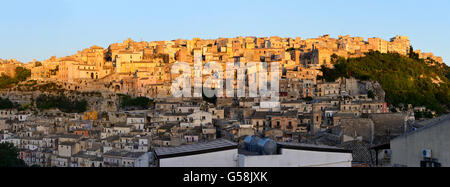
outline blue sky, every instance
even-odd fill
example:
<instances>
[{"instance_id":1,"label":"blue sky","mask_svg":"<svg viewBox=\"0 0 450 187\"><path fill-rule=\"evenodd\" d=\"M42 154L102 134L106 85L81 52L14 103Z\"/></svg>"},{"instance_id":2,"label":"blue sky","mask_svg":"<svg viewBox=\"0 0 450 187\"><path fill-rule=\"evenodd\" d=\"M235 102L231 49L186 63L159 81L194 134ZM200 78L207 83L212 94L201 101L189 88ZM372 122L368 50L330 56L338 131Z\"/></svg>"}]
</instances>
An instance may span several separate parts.
<instances>
[{"instance_id":1,"label":"blue sky","mask_svg":"<svg viewBox=\"0 0 450 187\"><path fill-rule=\"evenodd\" d=\"M446 63L450 65L450 51L448 45L450 41L450 0L430 0L426 1L408 0L380 0L376 1L350 0L343 1L331 0L302 1L298 0L278 0L274 1L258 0L225 0L221 1L211 0L170 0L158 1L130 0L126 1L106 0L17 0L2 2L0 12L0 58L5 59L15 58L26 63L32 59L43 60L55 55L59 57L75 54L79 50L95 45L106 47L112 43L120 42L129 37L138 41L172 40L180 38L189 39L196 37L211 39L222 37L251 36L272 36L313 38L327 33L334 37L341 35L348 35L365 37L380 37L386 39L399 35L409 36L414 48L433 53L443 57Z\"/></svg>"}]
</instances>

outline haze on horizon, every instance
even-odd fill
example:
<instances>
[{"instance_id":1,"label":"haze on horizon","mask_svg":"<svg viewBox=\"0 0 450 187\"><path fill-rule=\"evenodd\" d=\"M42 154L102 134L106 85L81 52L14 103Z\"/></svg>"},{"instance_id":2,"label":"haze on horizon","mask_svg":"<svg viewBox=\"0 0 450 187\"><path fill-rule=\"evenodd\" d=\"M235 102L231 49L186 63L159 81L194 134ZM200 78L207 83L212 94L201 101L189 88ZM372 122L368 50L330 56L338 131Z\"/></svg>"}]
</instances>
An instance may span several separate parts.
<instances>
[{"instance_id":1,"label":"haze on horizon","mask_svg":"<svg viewBox=\"0 0 450 187\"><path fill-rule=\"evenodd\" d=\"M329 33L334 39L339 35L359 36L364 38L379 37L388 40L396 35L408 36L414 49L419 49L425 52L432 52L437 56L442 56L446 64L450 65L450 52L447 46L450 42L450 14L448 10L450 2L446 0L425 1L411 0L364 2L353 0L342 2L327 0L318 2L286 0L272 1L241 1L233 0L222 3L204 0L194 1L169 0L168 2L132 0L126 2L115 0L110 1L102 0L95 1L77 0L55 0L29 1L20 0L3 2L4 7L9 7L0 11L2 29L0 29L0 59L16 59L25 63L36 59L41 61L54 56L61 57L74 54L79 50L95 45L106 47L111 44L131 38L137 41L152 41L199 38L206 39L214 39L222 37L253 36L268 36L314 38Z\"/></svg>"}]
</instances>

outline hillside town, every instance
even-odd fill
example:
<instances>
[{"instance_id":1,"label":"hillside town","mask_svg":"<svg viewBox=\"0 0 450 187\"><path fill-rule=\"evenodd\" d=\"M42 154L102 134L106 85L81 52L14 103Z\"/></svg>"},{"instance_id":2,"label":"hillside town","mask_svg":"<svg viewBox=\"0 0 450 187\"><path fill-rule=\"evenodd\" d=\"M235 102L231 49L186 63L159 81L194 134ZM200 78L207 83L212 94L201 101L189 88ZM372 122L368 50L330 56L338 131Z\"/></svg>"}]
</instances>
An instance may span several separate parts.
<instances>
[{"instance_id":1,"label":"hillside town","mask_svg":"<svg viewBox=\"0 0 450 187\"><path fill-rule=\"evenodd\" d=\"M66 57L52 57L46 60L23 63L13 60L1 60L0 71L3 76L14 77L18 66L31 71L31 76L27 80L1 89L0 97L20 106L0 110L0 141L14 144L20 151L19 157L29 166L54 167L155 167L162 166L164 156L181 154L180 149L190 151L204 148L199 145L213 149L229 148L239 150L239 155L248 155L237 166L255 166L251 159L249 137L259 137L269 139L283 149L302 149L337 152L351 151L351 159L345 156L350 166L392 166L389 144L394 137L405 136L419 129L434 125L438 122L428 122L414 114L420 112L436 113L424 107L406 105L401 108L389 105L385 99L385 92L379 82L352 78L340 78L333 82L322 80L322 67L333 67L333 55L348 58L361 57L371 51L408 55L411 44L407 36L396 36L388 41L380 38L367 38L344 36L332 39L328 34L317 38L243 37L231 38L160 41L151 42L127 40L105 47L93 46ZM266 101L257 97L219 97L215 98L195 97L173 97L172 85L179 75L171 72L172 66L177 62L184 62L193 65L197 56L202 63L217 62L226 69L226 62L245 64L251 62L279 63L279 107L265 107ZM65 111L55 108L41 109L36 104L43 96L63 95L71 100L86 101L87 105L85 111ZM123 97L149 99L145 107L124 105ZM416 50L420 59L430 59L443 64L442 58ZM233 89L248 90L249 84L241 89L235 83Z\"/></svg>"}]
</instances>

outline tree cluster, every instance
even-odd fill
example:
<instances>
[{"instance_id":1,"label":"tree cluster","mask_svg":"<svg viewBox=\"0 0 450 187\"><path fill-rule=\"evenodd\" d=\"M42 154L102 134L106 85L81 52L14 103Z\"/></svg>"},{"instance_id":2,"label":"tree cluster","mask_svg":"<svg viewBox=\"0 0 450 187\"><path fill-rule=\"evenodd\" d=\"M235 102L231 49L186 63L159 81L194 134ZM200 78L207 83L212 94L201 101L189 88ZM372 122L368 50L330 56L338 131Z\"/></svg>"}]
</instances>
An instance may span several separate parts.
<instances>
[{"instance_id":1,"label":"tree cluster","mask_svg":"<svg viewBox=\"0 0 450 187\"><path fill-rule=\"evenodd\" d=\"M324 66L322 67L323 77L319 77L327 81L332 82L341 77L347 78L352 77L362 80L370 80L379 82L386 93L386 98L387 102L395 106L402 104L411 104L414 106L425 106L429 109L435 111L439 114L448 113L450 106L450 86L449 77L450 69L447 65L437 63L430 59L419 59L416 53L408 56L402 56L396 53L391 53L369 52L364 57L347 59L333 55L332 62L336 68L331 69Z\"/></svg>"},{"instance_id":2,"label":"tree cluster","mask_svg":"<svg viewBox=\"0 0 450 187\"><path fill-rule=\"evenodd\" d=\"M120 104L121 108L129 108L133 107L141 109L148 109L151 105L153 102L154 101L146 97L140 97L132 98L131 96L127 95L120 95Z\"/></svg>"},{"instance_id":3,"label":"tree cluster","mask_svg":"<svg viewBox=\"0 0 450 187\"><path fill-rule=\"evenodd\" d=\"M72 100L63 95L55 96L51 95L41 94L36 99L35 104L36 102L36 107L41 110L54 109L56 108L63 112L68 113L82 113L86 111L88 106L88 104L86 100Z\"/></svg>"},{"instance_id":4,"label":"tree cluster","mask_svg":"<svg viewBox=\"0 0 450 187\"><path fill-rule=\"evenodd\" d=\"M18 158L19 154L19 152L18 150L13 144L9 143L5 142L7 143L0 143L0 167L27 167L27 166L23 160Z\"/></svg>"},{"instance_id":5,"label":"tree cluster","mask_svg":"<svg viewBox=\"0 0 450 187\"><path fill-rule=\"evenodd\" d=\"M18 104L13 102L7 98L4 99L0 97L0 110L11 109L18 108Z\"/></svg>"},{"instance_id":6,"label":"tree cluster","mask_svg":"<svg viewBox=\"0 0 450 187\"><path fill-rule=\"evenodd\" d=\"M0 89L7 88L12 85L15 84L19 84L17 83L27 80L30 76L31 78L31 71L22 67L17 67L15 70L15 76L13 77L3 74L0 77Z\"/></svg>"}]
</instances>

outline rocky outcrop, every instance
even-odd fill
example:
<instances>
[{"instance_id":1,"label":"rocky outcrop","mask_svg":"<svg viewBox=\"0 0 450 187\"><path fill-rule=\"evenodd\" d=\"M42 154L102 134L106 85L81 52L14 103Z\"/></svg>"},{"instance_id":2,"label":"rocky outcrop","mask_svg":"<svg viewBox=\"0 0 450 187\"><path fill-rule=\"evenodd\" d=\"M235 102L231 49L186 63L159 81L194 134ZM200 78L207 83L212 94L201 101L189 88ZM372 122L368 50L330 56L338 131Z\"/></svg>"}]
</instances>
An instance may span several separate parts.
<instances>
[{"instance_id":1,"label":"rocky outcrop","mask_svg":"<svg viewBox=\"0 0 450 187\"><path fill-rule=\"evenodd\" d=\"M367 81L366 80L365 85L366 92L371 91L375 94L376 100L379 100L384 101L385 99L386 94L381 85L381 84L376 81Z\"/></svg>"}]
</instances>

